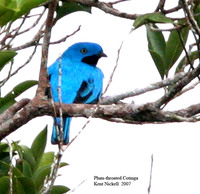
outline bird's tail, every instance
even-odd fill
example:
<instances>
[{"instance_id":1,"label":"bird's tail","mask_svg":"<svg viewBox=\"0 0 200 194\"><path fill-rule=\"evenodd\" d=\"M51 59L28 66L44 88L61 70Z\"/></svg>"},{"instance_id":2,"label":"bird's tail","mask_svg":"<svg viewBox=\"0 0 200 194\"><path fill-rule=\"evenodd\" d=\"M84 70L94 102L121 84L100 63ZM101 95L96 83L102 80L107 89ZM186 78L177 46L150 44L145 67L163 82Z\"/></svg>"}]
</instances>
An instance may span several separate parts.
<instances>
[{"instance_id":1,"label":"bird's tail","mask_svg":"<svg viewBox=\"0 0 200 194\"><path fill-rule=\"evenodd\" d=\"M71 119L71 117L66 117L68 118L63 118L63 143L64 145L68 144L69 140L69 131ZM56 117L58 118L55 118L54 123L51 139L51 143L54 144L58 144L58 140L56 128L56 124L57 125L59 129L60 127L60 118Z\"/></svg>"}]
</instances>

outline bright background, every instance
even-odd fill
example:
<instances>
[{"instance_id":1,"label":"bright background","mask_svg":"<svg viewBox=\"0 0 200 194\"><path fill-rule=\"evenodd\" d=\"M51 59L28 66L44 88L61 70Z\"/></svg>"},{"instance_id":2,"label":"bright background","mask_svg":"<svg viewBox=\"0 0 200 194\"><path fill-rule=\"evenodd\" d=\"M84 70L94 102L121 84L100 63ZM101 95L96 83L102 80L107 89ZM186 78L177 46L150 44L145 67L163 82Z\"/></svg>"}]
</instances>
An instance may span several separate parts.
<instances>
[{"instance_id":1,"label":"bright background","mask_svg":"<svg viewBox=\"0 0 200 194\"><path fill-rule=\"evenodd\" d=\"M63 160L71 165L63 168L60 172L60 176L57 180L57 184L63 184L76 191L70 193L81 194L89 193L96 194L100 193L109 194L113 194L122 193L131 194L135 193L140 194L146 193L149 183L151 160L151 154L154 157L151 190L151 194L175 194L179 193L186 194L191 193L196 194L200 192L199 182L200 176L200 128L199 123L163 124L134 125L126 124L120 124L109 122L99 119L92 119L85 129L64 153ZM105 88L116 63L118 49L123 42L118 66L111 85L105 96L107 96L146 86L157 81L160 81L160 77L148 51L145 28L142 27L131 33L133 21L112 16L93 7L92 14L81 12L72 14L60 20L56 25L52 33L52 41L57 40L77 29L81 24L81 31L63 43L56 45L51 45L48 65L52 64L67 47L76 42L83 41L98 42L102 47L109 58L104 58L99 61L98 65L103 71L105 76L104 83ZM53 121L51 117L44 116L33 120L10 135L7 139L16 141L21 139L21 143L30 146L35 136L48 124L49 127L47 151L57 150L57 146L51 145L50 138ZM28 79L38 79L41 54L40 47L32 62L28 65L9 81L6 88L1 92L5 95L15 84ZM153 12L157 5L158 0L134 0L118 4L116 8L126 12L139 14ZM123 176L139 177L137 181L132 181L130 186L118 187L114 186L110 187L106 187L94 186L94 176L104 177ZM185 94L166 107L169 110L187 107L190 104L200 102L197 93L200 87L197 87L196 92L191 91L189 95ZM164 93L160 90L131 99L135 104L139 104L156 100ZM87 119L81 118L73 118L70 137L72 138L81 130ZM17 58L19 66L26 60L24 56L29 56L28 52L22 51L23 55L18 55ZM19 97L27 97L31 98L35 95L35 87ZM175 6L177 2L169 1L169 7ZM27 35L27 40L30 40L30 35ZM20 39L18 44L22 44L22 39Z\"/></svg>"}]
</instances>

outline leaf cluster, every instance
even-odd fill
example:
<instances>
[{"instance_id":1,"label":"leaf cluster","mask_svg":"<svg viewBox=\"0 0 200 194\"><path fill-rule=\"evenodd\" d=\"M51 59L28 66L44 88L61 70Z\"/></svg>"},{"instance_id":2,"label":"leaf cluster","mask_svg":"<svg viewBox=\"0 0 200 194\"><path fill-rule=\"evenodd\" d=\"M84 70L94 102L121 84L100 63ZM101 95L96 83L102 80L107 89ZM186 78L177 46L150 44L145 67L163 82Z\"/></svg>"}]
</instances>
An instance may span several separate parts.
<instances>
[{"instance_id":1,"label":"leaf cluster","mask_svg":"<svg viewBox=\"0 0 200 194\"><path fill-rule=\"evenodd\" d=\"M14 21L23 15L27 13L32 9L36 7L45 2L47 2L47 0L11 0L1 0L0 3L0 25L1 27L5 25L9 22Z\"/></svg>"},{"instance_id":2,"label":"leaf cluster","mask_svg":"<svg viewBox=\"0 0 200 194\"><path fill-rule=\"evenodd\" d=\"M143 25L147 26L146 27L148 44L149 51L157 69L162 79L163 79L168 76L169 70L173 67L183 51L188 38L189 32L189 28L185 21L184 20L180 20L177 22L175 22L171 19L160 13L154 12L155 13L150 13L142 15L137 18L133 24L135 28L137 28ZM169 35L167 40L165 40L165 36L164 33L158 26L159 23L166 24L173 24L175 28L169 29ZM177 69L176 73L179 71L186 61L186 60L185 56L180 62Z\"/></svg>"},{"instance_id":3,"label":"leaf cluster","mask_svg":"<svg viewBox=\"0 0 200 194\"><path fill-rule=\"evenodd\" d=\"M30 148L24 145L20 145L19 142L12 142L11 147L6 143L1 143L0 146L0 192L5 194L10 192L10 181L12 178L12 186L13 194L40 194L51 172L51 167L54 161L54 152L45 152L46 143L47 139L47 127L45 127L38 135L33 142ZM58 185L52 186L51 194L61 194L70 190L67 187ZM60 164L60 168L65 166L68 164L63 162ZM12 151L13 158L10 158L10 148ZM10 170L10 166L13 165L11 172Z\"/></svg>"}]
</instances>

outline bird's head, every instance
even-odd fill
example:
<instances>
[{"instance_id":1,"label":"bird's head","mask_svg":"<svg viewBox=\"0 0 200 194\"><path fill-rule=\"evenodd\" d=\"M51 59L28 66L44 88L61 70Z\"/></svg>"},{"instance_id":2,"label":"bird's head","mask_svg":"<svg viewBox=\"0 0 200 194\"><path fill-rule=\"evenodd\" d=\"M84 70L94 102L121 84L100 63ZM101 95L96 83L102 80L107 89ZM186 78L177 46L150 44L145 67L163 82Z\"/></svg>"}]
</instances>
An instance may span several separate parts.
<instances>
[{"instance_id":1,"label":"bird's head","mask_svg":"<svg viewBox=\"0 0 200 194\"><path fill-rule=\"evenodd\" d=\"M74 44L67 49L63 54L63 57L66 57L70 59L71 61L76 62L83 62L90 65L95 66L97 66L96 65L98 61L101 57L107 57L106 54L103 53L103 49L102 48L99 44L88 42L80 42L75 44Z\"/></svg>"}]
</instances>

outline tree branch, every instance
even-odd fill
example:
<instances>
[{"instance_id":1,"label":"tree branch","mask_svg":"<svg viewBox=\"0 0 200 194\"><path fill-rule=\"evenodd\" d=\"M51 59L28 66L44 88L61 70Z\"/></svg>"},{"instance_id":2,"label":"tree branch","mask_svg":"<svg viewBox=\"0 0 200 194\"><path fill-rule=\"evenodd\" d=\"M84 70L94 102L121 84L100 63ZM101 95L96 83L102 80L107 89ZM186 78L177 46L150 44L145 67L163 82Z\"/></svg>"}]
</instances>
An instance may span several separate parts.
<instances>
[{"instance_id":1,"label":"tree branch","mask_svg":"<svg viewBox=\"0 0 200 194\"><path fill-rule=\"evenodd\" d=\"M86 0L66 0L68 1L75 2L85 5L98 8L105 12L106 13L108 13L115 16L124 18L129 19L135 19L140 15L136 14L130 14L123 12L120 11L114 8L113 9L112 3L108 3L96 1ZM119 1L122 2L124 1Z\"/></svg>"},{"instance_id":2,"label":"tree branch","mask_svg":"<svg viewBox=\"0 0 200 194\"><path fill-rule=\"evenodd\" d=\"M165 105L170 101L187 85L194 79L199 76L200 72L200 64L199 66L190 72L189 72L175 85L174 85L172 89L165 94L165 95L155 102L156 107L160 107L165 104Z\"/></svg>"},{"instance_id":3,"label":"tree branch","mask_svg":"<svg viewBox=\"0 0 200 194\"><path fill-rule=\"evenodd\" d=\"M55 103L55 109L53 108L50 99L49 101L35 98L31 101L23 108L15 114L11 111L12 107L7 110L8 112L12 112L13 117L7 117L4 115L0 115L0 140L1 140L8 135L34 118L41 116L47 115L51 116L55 116L55 111L58 117L59 115L59 109L62 108L63 116L78 117L85 117L87 118L91 116L95 118L100 118L106 120L125 123L140 124L155 123L182 122L196 122L200 120L200 119L195 117L200 113L200 104L193 105L184 109L179 110L175 111L165 111L155 108L154 103L148 103L143 105L137 106L133 104L129 104L105 105L77 104L63 104ZM21 100L26 104L29 100Z\"/></svg>"},{"instance_id":4,"label":"tree branch","mask_svg":"<svg viewBox=\"0 0 200 194\"><path fill-rule=\"evenodd\" d=\"M47 67L48 54L50 38L51 36L51 31L54 24L54 13L57 5L57 1L56 0L49 3L48 12L46 23L45 33L44 36L42 48L42 56L40 69L39 80L38 88L36 93L36 97L37 96L41 98L45 96L46 89L48 84L49 83L46 69Z\"/></svg>"},{"instance_id":5,"label":"tree branch","mask_svg":"<svg viewBox=\"0 0 200 194\"><path fill-rule=\"evenodd\" d=\"M150 85L143 88L136 88L135 90L126 92L121 94L118 94L114 96L108 97L104 97L106 98L101 99L100 104L113 104L117 103L121 100L124 100L126 98L137 96L145 93L151 91L162 88L172 85L176 84L179 81L187 74L185 73L178 73L172 78L168 78L164 80L151 84Z\"/></svg>"}]
</instances>

